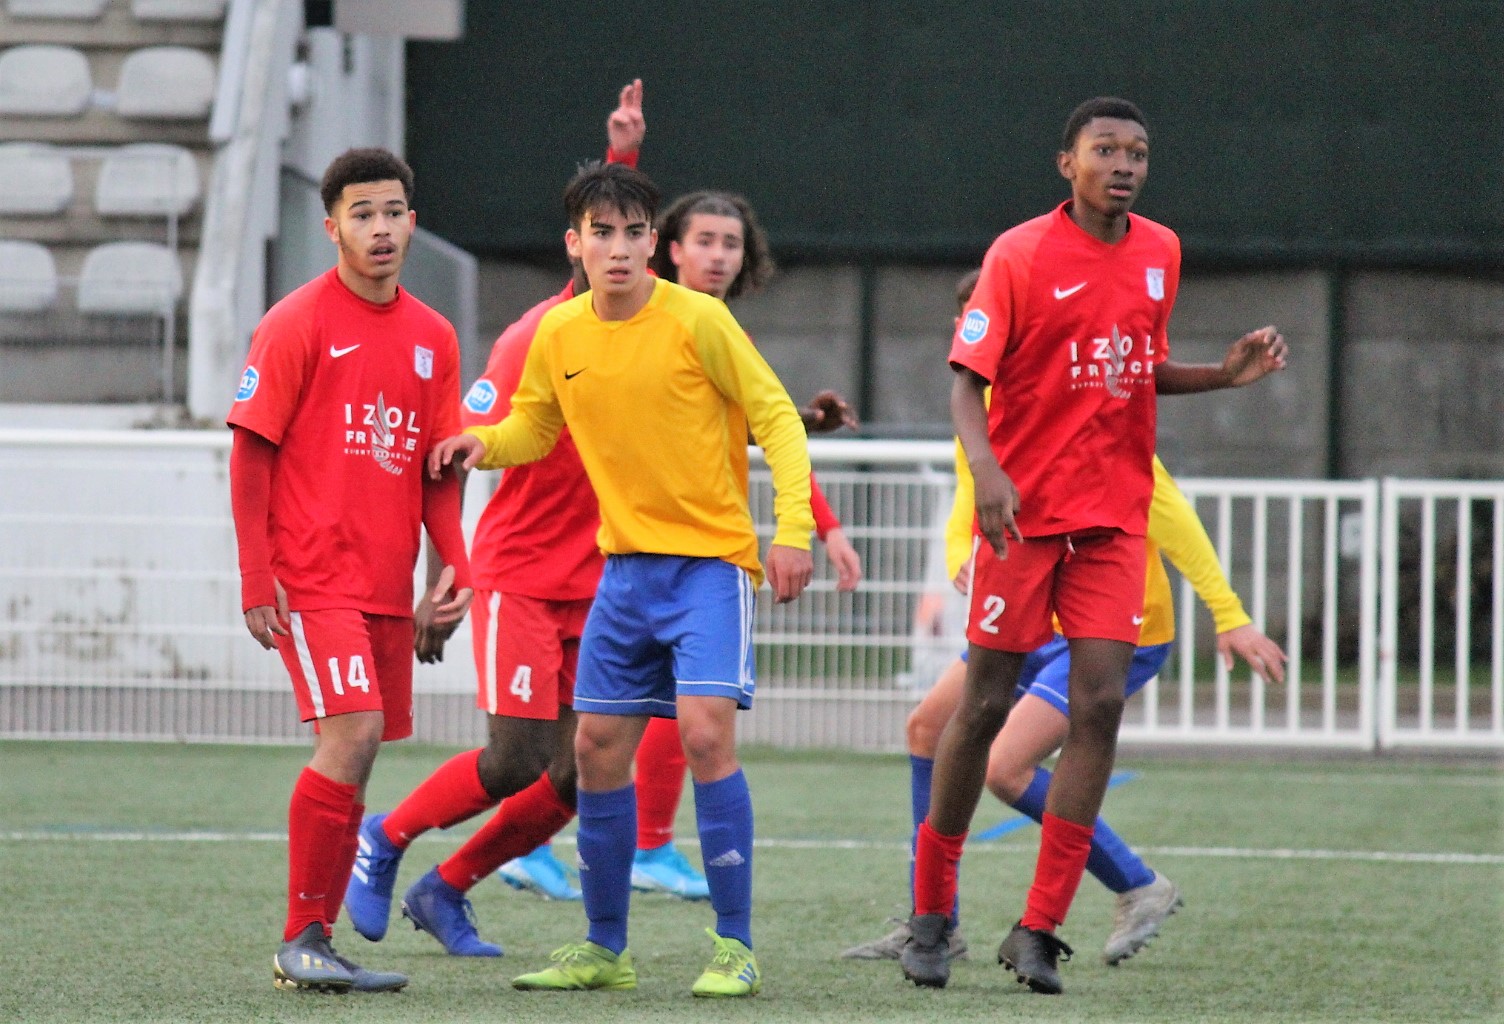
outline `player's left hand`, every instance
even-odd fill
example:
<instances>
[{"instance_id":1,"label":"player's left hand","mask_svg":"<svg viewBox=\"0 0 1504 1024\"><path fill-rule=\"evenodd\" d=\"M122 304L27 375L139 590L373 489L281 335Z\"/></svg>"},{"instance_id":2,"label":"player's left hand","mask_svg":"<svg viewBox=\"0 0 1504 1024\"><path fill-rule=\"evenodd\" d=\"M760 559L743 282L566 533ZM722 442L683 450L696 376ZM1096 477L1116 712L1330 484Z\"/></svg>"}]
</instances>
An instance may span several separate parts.
<instances>
[{"instance_id":1,"label":"player's left hand","mask_svg":"<svg viewBox=\"0 0 1504 1024\"><path fill-rule=\"evenodd\" d=\"M843 427L854 430L860 426L856 412L844 398L835 391L827 389L819 392L811 400L808 406L801 410L801 418L808 433L827 433L836 431Z\"/></svg>"},{"instance_id":2,"label":"player's left hand","mask_svg":"<svg viewBox=\"0 0 1504 1024\"><path fill-rule=\"evenodd\" d=\"M811 581L813 569L812 557L809 550L774 544L769 547L765 565L767 579L774 593L775 603L780 604L790 602L799 596Z\"/></svg>"},{"instance_id":3,"label":"player's left hand","mask_svg":"<svg viewBox=\"0 0 1504 1024\"><path fill-rule=\"evenodd\" d=\"M1229 671L1234 667L1234 655L1242 658L1267 683L1282 683L1284 679L1284 667L1287 657L1281 648L1251 624L1245 624L1217 635L1217 649Z\"/></svg>"},{"instance_id":4,"label":"player's left hand","mask_svg":"<svg viewBox=\"0 0 1504 1024\"><path fill-rule=\"evenodd\" d=\"M414 651L418 661L425 664L439 663L443 660L444 646L459 624L459 617L447 622L439 621L439 610L449 599L454 575L451 567L446 566L434 588L422 591L414 611Z\"/></svg>"},{"instance_id":5,"label":"player's left hand","mask_svg":"<svg viewBox=\"0 0 1504 1024\"><path fill-rule=\"evenodd\" d=\"M607 125L608 143L611 149L622 154L634 153L639 150L645 137L645 120L642 110L643 84L639 77L621 89L618 107L608 116Z\"/></svg>"},{"instance_id":6,"label":"player's left hand","mask_svg":"<svg viewBox=\"0 0 1504 1024\"><path fill-rule=\"evenodd\" d=\"M463 619L473 595L473 589L466 587L454 590L453 585L455 573L452 566L446 565L442 570L438 580L430 595L435 606L432 620L435 626L453 628Z\"/></svg>"},{"instance_id":7,"label":"player's left hand","mask_svg":"<svg viewBox=\"0 0 1504 1024\"><path fill-rule=\"evenodd\" d=\"M862 577L862 569L860 556L846 537L843 530L838 527L828 531L824 540L828 560L837 573L836 591L841 592L851 592L856 589Z\"/></svg>"},{"instance_id":8,"label":"player's left hand","mask_svg":"<svg viewBox=\"0 0 1504 1024\"><path fill-rule=\"evenodd\" d=\"M1270 325L1246 334L1231 346L1221 367L1228 387L1241 387L1254 382L1271 373L1285 368L1288 354L1288 348L1283 338L1274 326Z\"/></svg>"}]
</instances>

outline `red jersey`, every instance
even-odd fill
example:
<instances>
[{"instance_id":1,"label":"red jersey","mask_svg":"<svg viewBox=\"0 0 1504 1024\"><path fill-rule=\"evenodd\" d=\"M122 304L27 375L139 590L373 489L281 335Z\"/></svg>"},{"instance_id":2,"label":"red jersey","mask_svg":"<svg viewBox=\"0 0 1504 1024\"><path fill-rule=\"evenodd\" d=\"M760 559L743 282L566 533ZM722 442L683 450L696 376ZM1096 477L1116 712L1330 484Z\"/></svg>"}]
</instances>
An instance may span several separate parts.
<instances>
[{"instance_id":1,"label":"red jersey","mask_svg":"<svg viewBox=\"0 0 1504 1024\"><path fill-rule=\"evenodd\" d=\"M480 518L471 547L471 568L476 587L549 600L580 600L594 597L604 564L597 540L600 524L598 503L567 427L549 454L537 462L506 469ZM560 293L536 305L503 332L493 346L486 369L469 390L459 411L462 427L497 424L506 417L538 325L546 312L574 295L572 282Z\"/></svg>"},{"instance_id":2,"label":"red jersey","mask_svg":"<svg viewBox=\"0 0 1504 1024\"><path fill-rule=\"evenodd\" d=\"M424 458L436 442L458 433L459 353L455 330L446 319L402 289L389 305L372 304L349 291L334 268L278 301L257 326L228 424L253 431L277 446L269 496L271 567L294 610L349 608L380 615L412 616L413 576L422 528Z\"/></svg>"},{"instance_id":3,"label":"red jersey","mask_svg":"<svg viewBox=\"0 0 1504 1024\"><path fill-rule=\"evenodd\" d=\"M1134 535L1146 534L1156 427L1155 366L1169 356L1167 327L1178 287L1180 260L1179 238L1164 226L1130 213L1128 232L1115 244L1103 243L1075 224L1065 205L1003 233L988 250L975 291L957 328L949 358L953 366L969 368L993 384L988 431L995 455L1021 494L1018 528L1025 537L1066 533L1094 527L1113 527Z\"/></svg>"}]
</instances>

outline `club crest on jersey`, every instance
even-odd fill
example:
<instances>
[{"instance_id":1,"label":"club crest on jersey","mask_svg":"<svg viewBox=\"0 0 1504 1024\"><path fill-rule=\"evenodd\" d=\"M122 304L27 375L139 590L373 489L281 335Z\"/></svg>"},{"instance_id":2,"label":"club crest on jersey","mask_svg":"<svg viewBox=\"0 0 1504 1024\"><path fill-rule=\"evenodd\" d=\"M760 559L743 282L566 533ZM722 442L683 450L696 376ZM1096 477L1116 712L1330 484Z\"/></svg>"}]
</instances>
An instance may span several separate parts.
<instances>
[{"instance_id":1,"label":"club crest on jersey","mask_svg":"<svg viewBox=\"0 0 1504 1024\"><path fill-rule=\"evenodd\" d=\"M488 414L494 406L497 396L497 388L484 378L476 380L467 393L464 402L465 407L475 414Z\"/></svg>"},{"instance_id":2,"label":"club crest on jersey","mask_svg":"<svg viewBox=\"0 0 1504 1024\"><path fill-rule=\"evenodd\" d=\"M239 383L236 395L236 401L243 401L252 397L255 393L259 384L259 373L255 367L248 365L245 369Z\"/></svg>"},{"instance_id":3,"label":"club crest on jersey","mask_svg":"<svg viewBox=\"0 0 1504 1024\"><path fill-rule=\"evenodd\" d=\"M974 345L981 341L986 335L989 327L989 318L981 309L973 309L967 313L962 322L959 332L960 339L966 344Z\"/></svg>"},{"instance_id":4,"label":"club crest on jersey","mask_svg":"<svg viewBox=\"0 0 1504 1024\"><path fill-rule=\"evenodd\" d=\"M1165 296L1164 287L1164 276L1165 272L1163 268L1146 268L1146 284L1148 297L1157 301L1163 300Z\"/></svg>"},{"instance_id":5,"label":"club crest on jersey","mask_svg":"<svg viewBox=\"0 0 1504 1024\"><path fill-rule=\"evenodd\" d=\"M428 380L433 378L433 350L419 346L415 346L414 352L415 356L415 372L421 379Z\"/></svg>"}]
</instances>

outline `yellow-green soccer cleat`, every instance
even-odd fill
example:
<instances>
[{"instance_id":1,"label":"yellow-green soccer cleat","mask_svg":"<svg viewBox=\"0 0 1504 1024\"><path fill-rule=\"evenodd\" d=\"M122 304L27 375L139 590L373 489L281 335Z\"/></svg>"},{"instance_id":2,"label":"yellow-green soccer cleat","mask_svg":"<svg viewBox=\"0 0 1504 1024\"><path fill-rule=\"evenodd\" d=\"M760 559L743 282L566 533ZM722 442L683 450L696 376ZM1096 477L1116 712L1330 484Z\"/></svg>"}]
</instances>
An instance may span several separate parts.
<instances>
[{"instance_id":1,"label":"yellow-green soccer cleat","mask_svg":"<svg viewBox=\"0 0 1504 1024\"><path fill-rule=\"evenodd\" d=\"M629 950L624 950L618 955L595 943L586 941L567 945L553 952L549 958L555 965L541 971L516 977L511 984L515 989L527 991L609 990L627 990L637 988L637 977Z\"/></svg>"},{"instance_id":2,"label":"yellow-green soccer cleat","mask_svg":"<svg viewBox=\"0 0 1504 1024\"><path fill-rule=\"evenodd\" d=\"M755 995L760 991L762 979L755 957L751 949L738 940L719 936L712 928L705 929L715 944L716 952L711 962L692 987L692 994L697 997L745 997Z\"/></svg>"}]
</instances>

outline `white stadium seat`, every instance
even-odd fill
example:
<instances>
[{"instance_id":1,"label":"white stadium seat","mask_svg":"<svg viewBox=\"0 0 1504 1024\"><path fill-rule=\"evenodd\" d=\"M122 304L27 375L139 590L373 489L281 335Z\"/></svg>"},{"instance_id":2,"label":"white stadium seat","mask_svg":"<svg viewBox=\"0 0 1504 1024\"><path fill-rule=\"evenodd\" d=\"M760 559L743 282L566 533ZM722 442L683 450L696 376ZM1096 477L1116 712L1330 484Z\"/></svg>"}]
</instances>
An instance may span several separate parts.
<instances>
[{"instance_id":1,"label":"white stadium seat","mask_svg":"<svg viewBox=\"0 0 1504 1024\"><path fill-rule=\"evenodd\" d=\"M131 10L134 17L142 21L177 21L214 22L222 19L227 0L131 0Z\"/></svg>"},{"instance_id":2,"label":"white stadium seat","mask_svg":"<svg viewBox=\"0 0 1504 1024\"><path fill-rule=\"evenodd\" d=\"M181 46L156 46L135 50L127 55L122 65L116 92L116 112L123 118L200 119L209 117L216 83L215 63L203 51Z\"/></svg>"},{"instance_id":3,"label":"white stadium seat","mask_svg":"<svg viewBox=\"0 0 1504 1024\"><path fill-rule=\"evenodd\" d=\"M169 316L183 289L182 271L176 254L166 246L145 242L113 242L97 246L86 255L79 279L77 300L79 311L96 314Z\"/></svg>"},{"instance_id":4,"label":"white stadium seat","mask_svg":"<svg viewBox=\"0 0 1504 1024\"><path fill-rule=\"evenodd\" d=\"M6 11L11 17L22 18L76 19L91 20L99 17L109 0L6 0Z\"/></svg>"},{"instance_id":5,"label":"white stadium seat","mask_svg":"<svg viewBox=\"0 0 1504 1024\"><path fill-rule=\"evenodd\" d=\"M51 308L56 304L59 282L53 257L46 247L37 242L10 240L0 240L0 311L15 313L39 313Z\"/></svg>"},{"instance_id":6,"label":"white stadium seat","mask_svg":"<svg viewBox=\"0 0 1504 1024\"><path fill-rule=\"evenodd\" d=\"M0 115L53 117L76 116L82 114L90 104L93 87L88 61L81 51L73 47L37 44L16 46L0 52Z\"/></svg>"},{"instance_id":7,"label":"white stadium seat","mask_svg":"<svg viewBox=\"0 0 1504 1024\"><path fill-rule=\"evenodd\" d=\"M73 199L74 183L71 162L65 154L51 145L43 143L0 143L0 207L0 215L50 216L62 213Z\"/></svg>"},{"instance_id":8,"label":"white stadium seat","mask_svg":"<svg viewBox=\"0 0 1504 1024\"><path fill-rule=\"evenodd\" d=\"M188 150L174 145L145 143L123 146L107 155L101 164L95 192L95 207L98 214L110 216L148 216L185 215L194 207L200 197L200 182L197 164Z\"/></svg>"}]
</instances>

